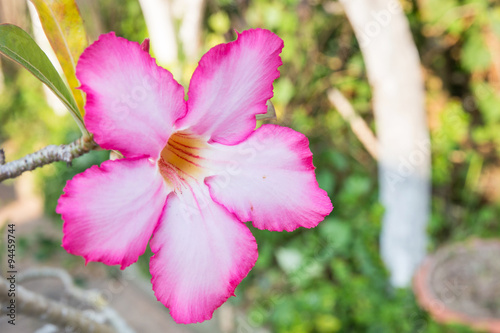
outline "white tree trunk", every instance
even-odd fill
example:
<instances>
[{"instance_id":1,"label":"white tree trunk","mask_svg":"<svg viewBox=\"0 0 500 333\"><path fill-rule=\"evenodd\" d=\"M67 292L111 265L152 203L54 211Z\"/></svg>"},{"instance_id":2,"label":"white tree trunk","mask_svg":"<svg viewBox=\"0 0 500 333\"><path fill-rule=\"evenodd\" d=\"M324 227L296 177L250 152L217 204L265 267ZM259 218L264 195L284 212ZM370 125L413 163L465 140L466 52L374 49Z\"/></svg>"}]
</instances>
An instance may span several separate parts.
<instances>
[{"instance_id":1,"label":"white tree trunk","mask_svg":"<svg viewBox=\"0 0 500 333\"><path fill-rule=\"evenodd\" d=\"M424 104L424 89L418 53L410 31L408 22L398 0L340 0L352 25L360 45L366 66L368 78L372 88L374 108L379 145L379 171L380 199L385 208L381 238L381 255L391 274L391 281L394 286L401 287L408 286L415 270L425 255L427 242L426 227L429 215L430 188L430 144Z\"/></svg>"},{"instance_id":2,"label":"white tree trunk","mask_svg":"<svg viewBox=\"0 0 500 333\"><path fill-rule=\"evenodd\" d=\"M205 0L139 0L146 22L151 41L151 46L158 63L167 67L174 75L178 80L182 81L182 69L179 65L179 48L181 48L182 52L189 65L199 60L201 43L201 28L205 4Z\"/></svg>"},{"instance_id":3,"label":"white tree trunk","mask_svg":"<svg viewBox=\"0 0 500 333\"><path fill-rule=\"evenodd\" d=\"M173 20L171 4L169 0L139 0L146 23L151 42L151 47L157 60L160 65L176 65L178 60L178 43L177 43Z\"/></svg>"},{"instance_id":4,"label":"white tree trunk","mask_svg":"<svg viewBox=\"0 0 500 333\"><path fill-rule=\"evenodd\" d=\"M179 32L180 41L182 42L182 49L187 61L190 63L196 63L200 56L201 40L201 28L205 4L205 0L174 0L174 5L177 16L181 21Z\"/></svg>"}]
</instances>

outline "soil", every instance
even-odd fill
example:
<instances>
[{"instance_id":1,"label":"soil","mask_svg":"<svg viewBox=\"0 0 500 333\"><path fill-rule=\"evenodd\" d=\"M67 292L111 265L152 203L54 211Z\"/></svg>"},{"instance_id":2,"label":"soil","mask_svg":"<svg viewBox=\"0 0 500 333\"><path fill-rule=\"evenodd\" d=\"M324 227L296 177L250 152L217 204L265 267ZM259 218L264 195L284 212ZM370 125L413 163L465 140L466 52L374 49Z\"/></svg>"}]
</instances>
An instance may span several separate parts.
<instances>
[{"instance_id":1,"label":"soil","mask_svg":"<svg viewBox=\"0 0 500 333\"><path fill-rule=\"evenodd\" d=\"M500 319L500 241L474 240L466 243L444 248L436 253L434 265L430 270L429 284L434 295L450 309L473 318L479 318Z\"/></svg>"}]
</instances>

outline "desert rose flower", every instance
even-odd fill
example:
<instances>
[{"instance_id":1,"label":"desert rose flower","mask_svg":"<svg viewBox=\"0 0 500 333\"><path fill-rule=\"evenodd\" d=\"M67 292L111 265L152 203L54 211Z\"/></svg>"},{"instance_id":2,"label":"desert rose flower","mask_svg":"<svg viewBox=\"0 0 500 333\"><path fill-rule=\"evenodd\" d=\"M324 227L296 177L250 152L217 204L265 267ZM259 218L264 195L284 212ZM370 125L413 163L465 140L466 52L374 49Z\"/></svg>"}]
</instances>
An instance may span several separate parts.
<instances>
[{"instance_id":1,"label":"desert rose flower","mask_svg":"<svg viewBox=\"0 0 500 333\"><path fill-rule=\"evenodd\" d=\"M215 46L202 57L191 79L187 101L183 89L168 71L156 65L155 60L140 45L109 33L102 36L83 52L77 66L77 76L87 97L85 123L101 148L121 151L124 158L93 166L68 182L58 203L57 211L64 221L63 247L70 253L84 257L86 261L99 261L109 265L121 265L122 270L135 262L145 251L148 241L154 255L149 262L153 288L157 299L167 307L177 323L193 323L210 319L215 309L233 295L236 287L254 266L258 256L256 240L244 222L251 221L256 228L274 231L291 231L299 227L313 228L331 212L332 206L326 192L318 187L307 138L294 130L274 125L264 125L256 130L255 115L266 113L266 103L273 95L273 82L279 75L280 57L283 41L270 31L257 29L242 32L235 41Z\"/></svg>"}]
</instances>

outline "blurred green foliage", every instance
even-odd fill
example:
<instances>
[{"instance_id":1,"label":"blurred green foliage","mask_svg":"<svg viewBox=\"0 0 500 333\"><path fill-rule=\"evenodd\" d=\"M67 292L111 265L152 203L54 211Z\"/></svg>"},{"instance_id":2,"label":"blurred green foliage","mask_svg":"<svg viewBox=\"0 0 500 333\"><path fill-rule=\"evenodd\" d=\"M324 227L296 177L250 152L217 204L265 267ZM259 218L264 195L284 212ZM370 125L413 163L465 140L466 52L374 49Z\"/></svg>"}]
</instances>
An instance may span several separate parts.
<instances>
[{"instance_id":1,"label":"blurred green foliage","mask_svg":"<svg viewBox=\"0 0 500 333\"><path fill-rule=\"evenodd\" d=\"M336 87L349 99L356 110L371 127L375 127L371 105L371 94L358 44L339 3L329 0L254 0L250 1L210 0L207 4L203 27L204 52L216 43L234 38L233 29L260 27L272 30L286 42L282 57L281 77L276 81L274 103L278 116L278 123L305 133L310 138L319 184L329 193L336 208L331 215L315 229L280 233L252 229L259 245L260 257L255 267L239 287L231 301L245 310L246 320L241 324L243 328L266 326L273 332L382 332L426 332L430 333L469 332L466 328L437 324L417 305L411 290L396 290L390 287L379 253L380 222L383 210L378 201L376 164L326 97L328 88ZM426 83L428 116L432 138L433 196L429 230L431 251L443 244L473 236L500 237L500 158L500 9L493 0L406 0L401 2L408 17L421 58ZM44 100L40 85L27 73L4 61L2 67L6 81L0 100L0 139L16 148L9 158L16 158L48 144L66 143L76 138L78 132L68 116L55 116ZM112 30L129 39L141 41L148 36L137 0L127 0L121 5L113 1L101 2L97 11L82 11L91 36ZM96 152L74 161L72 169L61 163L36 171L46 197L46 212L55 216L54 207L66 180L88 167L107 158L107 152ZM147 258L142 258L140 264L147 270ZM45 240L41 247L45 254L47 245Z\"/></svg>"}]
</instances>

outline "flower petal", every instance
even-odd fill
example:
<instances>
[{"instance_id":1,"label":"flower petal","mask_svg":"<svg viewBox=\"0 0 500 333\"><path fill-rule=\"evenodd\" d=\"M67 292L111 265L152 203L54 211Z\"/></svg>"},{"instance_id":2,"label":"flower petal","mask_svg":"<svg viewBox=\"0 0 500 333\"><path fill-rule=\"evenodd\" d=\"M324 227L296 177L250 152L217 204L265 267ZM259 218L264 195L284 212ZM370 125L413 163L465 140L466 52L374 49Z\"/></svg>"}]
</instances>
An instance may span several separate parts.
<instances>
[{"instance_id":1,"label":"flower petal","mask_svg":"<svg viewBox=\"0 0 500 333\"><path fill-rule=\"evenodd\" d=\"M142 50L139 44L116 36L112 32L101 36L100 39L87 48L81 56L78 63L76 74L81 83L81 89L87 93L85 121L87 128L92 132L97 143L105 149L118 150L127 157L147 155L156 158L166 143L172 131L174 122L179 118L185 115L186 109L184 98L184 90L173 78L172 74L166 70L156 65L155 60L146 52Z\"/></svg>"},{"instance_id":2,"label":"flower petal","mask_svg":"<svg viewBox=\"0 0 500 333\"><path fill-rule=\"evenodd\" d=\"M211 200L206 186L193 184L191 190L169 195L163 217L151 241L150 246L155 255L151 258L150 267L155 294L159 301L169 308L171 315L177 323L193 323L211 319L214 310L234 294L235 288L254 266L258 256L256 241L248 228L225 209Z\"/></svg>"},{"instance_id":3,"label":"flower petal","mask_svg":"<svg viewBox=\"0 0 500 333\"><path fill-rule=\"evenodd\" d=\"M94 166L79 174L69 181L64 189L65 194L60 197L56 211L61 214L64 221L64 228L63 247L71 254L83 256L86 261L99 261L109 265L120 264L122 269L135 262L144 251L162 212L168 192L162 177L158 173L157 169L147 158L125 159L103 162L101 167Z\"/></svg>"},{"instance_id":4,"label":"flower petal","mask_svg":"<svg viewBox=\"0 0 500 333\"><path fill-rule=\"evenodd\" d=\"M206 178L205 182L209 187L212 198L232 212L242 221L252 221L256 228L274 231L291 231L301 226L308 228L314 227L332 211L332 204L326 192L318 187L312 162L312 156L307 138L302 134L291 129L274 125L264 125L253 133L246 141L236 146L229 146L221 147L221 153L226 161L226 167L219 171L217 175Z\"/></svg>"},{"instance_id":5,"label":"flower petal","mask_svg":"<svg viewBox=\"0 0 500 333\"><path fill-rule=\"evenodd\" d=\"M255 115L267 113L266 103L273 95L273 82L279 75L278 68L282 63L279 55L283 46L283 41L270 31L259 29L243 31L234 42L215 46L202 57L191 79L188 95L188 114L175 125L179 128L190 128L193 133L209 137L209 142L216 142L224 144L235 144L245 139L255 128L256 123Z\"/></svg>"}]
</instances>

